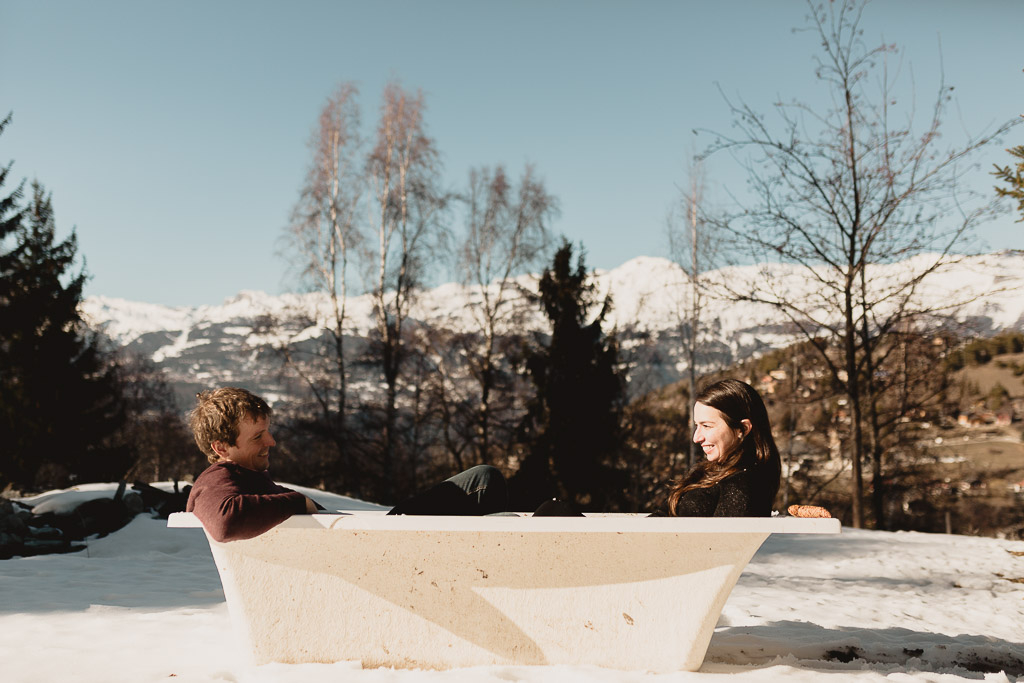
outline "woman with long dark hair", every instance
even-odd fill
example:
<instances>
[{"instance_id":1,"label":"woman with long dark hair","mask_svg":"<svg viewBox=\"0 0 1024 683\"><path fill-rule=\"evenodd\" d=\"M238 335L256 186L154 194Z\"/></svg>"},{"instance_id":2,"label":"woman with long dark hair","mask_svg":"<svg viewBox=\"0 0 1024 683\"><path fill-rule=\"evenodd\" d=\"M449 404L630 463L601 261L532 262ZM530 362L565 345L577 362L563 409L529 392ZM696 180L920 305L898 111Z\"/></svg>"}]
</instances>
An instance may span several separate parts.
<instances>
[{"instance_id":1,"label":"woman with long dark hair","mask_svg":"<svg viewBox=\"0 0 1024 683\"><path fill-rule=\"evenodd\" d=\"M694 412L695 429L693 439L703 449L705 460L672 485L668 501L668 514L672 516L770 516L775 496L780 485L781 467L779 453L771 432L771 426L763 400L755 389L747 383L732 378L706 385L695 397Z\"/></svg>"},{"instance_id":2,"label":"woman with long dark hair","mask_svg":"<svg viewBox=\"0 0 1024 683\"><path fill-rule=\"evenodd\" d=\"M695 430L692 439L703 449L705 460L672 485L666 510L654 511L651 516L674 516L687 517L708 516L765 517L772 515L773 503L781 480L781 463L764 402L756 390L747 383L733 379L725 379L706 386L695 396L694 413ZM568 516L582 514L573 506L555 499L542 504L533 514L541 516ZM810 506L790 506L789 513L796 516L826 517L831 515L822 508Z\"/></svg>"}]
</instances>

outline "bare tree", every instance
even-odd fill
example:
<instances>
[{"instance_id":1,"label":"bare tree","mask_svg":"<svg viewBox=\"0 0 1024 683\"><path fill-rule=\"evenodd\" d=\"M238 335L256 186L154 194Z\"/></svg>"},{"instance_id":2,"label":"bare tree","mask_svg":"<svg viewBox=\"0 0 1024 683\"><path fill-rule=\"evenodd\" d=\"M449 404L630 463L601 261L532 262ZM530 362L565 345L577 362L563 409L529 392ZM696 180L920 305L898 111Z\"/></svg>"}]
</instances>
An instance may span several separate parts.
<instances>
[{"instance_id":1,"label":"bare tree","mask_svg":"<svg viewBox=\"0 0 1024 683\"><path fill-rule=\"evenodd\" d=\"M963 187L971 156L1009 128L1011 121L986 134L970 137L957 147L941 147L940 129L952 95L942 81L922 128L918 129L912 102L903 109L894 89L899 73L889 74L887 56L896 52L895 45L866 48L859 25L864 7L858 0L838 0L823 7L810 4L810 30L822 43L815 74L831 96L832 107L820 111L800 102L775 104L776 124L746 104L729 102L738 133L719 136L709 151L727 150L743 163L753 196L723 225L754 262L779 261L791 265L786 278L773 278L767 269L745 282L728 283L734 297L769 304L785 314L802 336L813 343L848 400L851 412L849 453L851 464L852 525L862 526L864 425L875 388L865 379L872 376L885 340L904 321L922 321L926 316L917 296L924 278L942 271L955 260L954 251L964 248L973 228L991 215L992 203ZM907 269L890 267L904 261Z\"/></svg>"},{"instance_id":2,"label":"bare tree","mask_svg":"<svg viewBox=\"0 0 1024 683\"><path fill-rule=\"evenodd\" d=\"M693 158L688 171L687 185L680 188L679 201L670 213L667 223L667 235L670 258L679 266L686 280L675 285L677 323L683 352L686 358L690 403L696 392L701 373L699 367L704 362L702 352L711 335L714 322L705 318L711 291L704 275L715 263L716 240L705 216L705 168L703 159ZM697 445L691 441L688 446L686 468L692 467L697 461ZM686 410L691 435L695 429L690 405Z\"/></svg>"},{"instance_id":3,"label":"bare tree","mask_svg":"<svg viewBox=\"0 0 1024 683\"><path fill-rule=\"evenodd\" d=\"M279 350L287 365L300 376L312 393L326 431L330 434L341 459L346 455L346 417L348 397L348 371L345 344L349 261L360 241L357 218L365 189L362 158L364 146L360 136L360 114L357 102L358 90L353 83L341 83L325 104L308 144L312 155L305 182L286 231L286 239L296 259L302 279L309 288L326 296L326 310L300 311L299 316L312 316L308 323L323 328L324 340L322 348L311 348L310 344L285 343Z\"/></svg>"},{"instance_id":4,"label":"bare tree","mask_svg":"<svg viewBox=\"0 0 1024 683\"><path fill-rule=\"evenodd\" d=\"M472 418L476 461L486 463L493 462L495 444L493 439L495 390L505 389L507 394L515 393L501 379L500 357L502 337L514 333L521 312L513 309L515 302L524 302L526 298L519 296L515 278L539 262L549 244L548 224L557 211L557 201L547 191L530 166L526 167L516 185L510 183L503 167L471 169L464 201L466 208L466 238L460 251L458 263L462 282L478 294L468 308L479 330L479 335L463 335L465 357L476 387L476 405Z\"/></svg>"},{"instance_id":5,"label":"bare tree","mask_svg":"<svg viewBox=\"0 0 1024 683\"><path fill-rule=\"evenodd\" d=\"M371 225L377 242L368 257L373 269L371 292L374 303L375 326L384 385L384 474L388 495L395 495L394 486L405 486L395 480L398 469L398 400L402 367L407 353L403 333L410 307L430 261L430 250L442 231L438 218L446 200L438 188L439 156L433 141L425 132L423 117L425 107L422 93L411 94L393 82L384 88L380 117L374 146L367 160L366 173L372 188Z\"/></svg>"},{"instance_id":6,"label":"bare tree","mask_svg":"<svg viewBox=\"0 0 1024 683\"><path fill-rule=\"evenodd\" d=\"M151 360L122 347L106 350L104 355L118 389L126 419L111 440L119 446L131 450L135 461L124 475L125 480L149 482L169 480L179 481L196 474L208 465L205 458L195 447L178 407L166 375Z\"/></svg>"},{"instance_id":7,"label":"bare tree","mask_svg":"<svg viewBox=\"0 0 1024 683\"><path fill-rule=\"evenodd\" d=\"M439 444L457 472L468 468L474 443L473 402L469 391L471 382L466 373L466 364L463 358L462 349L473 346L471 342L464 341L466 337L474 337L472 333L460 331L443 325L434 325L421 335L423 347L429 350L436 363L432 373L427 377L425 383L429 402L434 407L438 425Z\"/></svg>"}]
</instances>

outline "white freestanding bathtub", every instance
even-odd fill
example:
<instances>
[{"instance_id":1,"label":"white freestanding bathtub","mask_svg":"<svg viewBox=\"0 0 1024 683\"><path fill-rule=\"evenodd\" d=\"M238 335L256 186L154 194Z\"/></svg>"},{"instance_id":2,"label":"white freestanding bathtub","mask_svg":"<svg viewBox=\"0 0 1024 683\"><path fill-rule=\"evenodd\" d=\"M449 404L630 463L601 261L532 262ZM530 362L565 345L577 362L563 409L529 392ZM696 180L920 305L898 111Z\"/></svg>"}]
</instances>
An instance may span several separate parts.
<instances>
[{"instance_id":1,"label":"white freestanding bathtub","mask_svg":"<svg viewBox=\"0 0 1024 683\"><path fill-rule=\"evenodd\" d=\"M235 629L252 651L256 663L361 661L363 666L442 669L493 664L586 664L619 669L664 672L699 669L722 609L741 572L765 539L772 533L840 533L837 519L767 518L648 518L640 515L612 514L572 517L487 516L483 517L387 516L380 511L296 516L254 539L222 543L209 539ZM177 513L170 516L170 527L202 527L192 513Z\"/></svg>"}]
</instances>

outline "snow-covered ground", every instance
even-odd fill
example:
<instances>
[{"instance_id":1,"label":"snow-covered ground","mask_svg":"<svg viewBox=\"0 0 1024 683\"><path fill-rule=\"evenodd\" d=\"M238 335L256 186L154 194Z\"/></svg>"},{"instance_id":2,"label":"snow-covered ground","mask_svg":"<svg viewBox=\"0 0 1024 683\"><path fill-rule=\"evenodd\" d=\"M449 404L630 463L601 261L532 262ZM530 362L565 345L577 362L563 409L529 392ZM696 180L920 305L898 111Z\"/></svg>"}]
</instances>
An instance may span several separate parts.
<instances>
[{"instance_id":1,"label":"snow-covered ground","mask_svg":"<svg viewBox=\"0 0 1024 683\"><path fill-rule=\"evenodd\" d=\"M583 667L496 666L448 671L362 670L358 663L251 666L234 641L220 583L204 535L196 529L166 529L166 522L140 516L119 532L89 541L87 552L0 561L0 680L10 683L53 682L246 681L296 683L351 681L358 683L542 682L661 683L725 680L740 682L897 681L1024 681L1024 582L1024 542L957 536L844 530L840 536L782 536L770 538L755 556L727 602L701 671L658 675ZM87 490L50 492L32 502L52 510L104 493L103 486ZM331 509L374 508L366 503L301 488Z\"/></svg>"}]
</instances>

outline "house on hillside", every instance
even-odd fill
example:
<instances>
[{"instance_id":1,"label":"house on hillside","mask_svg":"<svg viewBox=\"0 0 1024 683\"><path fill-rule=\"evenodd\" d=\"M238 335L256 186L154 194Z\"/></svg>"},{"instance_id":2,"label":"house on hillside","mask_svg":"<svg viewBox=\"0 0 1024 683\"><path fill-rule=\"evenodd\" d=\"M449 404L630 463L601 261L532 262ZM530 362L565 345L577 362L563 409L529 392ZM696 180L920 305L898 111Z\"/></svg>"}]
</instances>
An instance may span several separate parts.
<instances>
[{"instance_id":1,"label":"house on hillside","mask_svg":"<svg viewBox=\"0 0 1024 683\"><path fill-rule=\"evenodd\" d=\"M763 395L773 395L776 391L776 389L780 383L785 382L788 378L788 374L786 370L782 369L776 369L760 377L755 388Z\"/></svg>"},{"instance_id":2,"label":"house on hillside","mask_svg":"<svg viewBox=\"0 0 1024 683\"><path fill-rule=\"evenodd\" d=\"M963 412L959 413L957 421L960 426L970 428L975 428L988 426L996 423L996 415L990 411L972 411L970 412Z\"/></svg>"}]
</instances>

